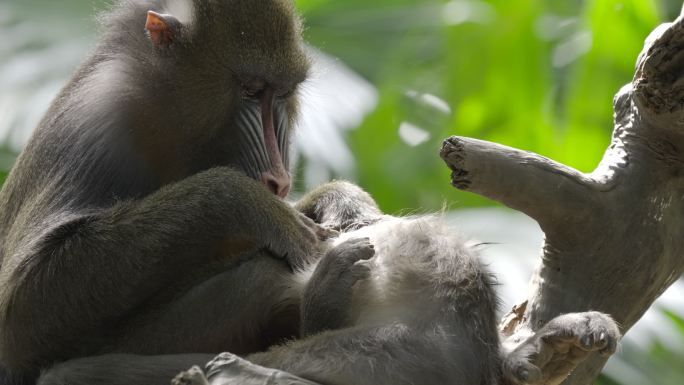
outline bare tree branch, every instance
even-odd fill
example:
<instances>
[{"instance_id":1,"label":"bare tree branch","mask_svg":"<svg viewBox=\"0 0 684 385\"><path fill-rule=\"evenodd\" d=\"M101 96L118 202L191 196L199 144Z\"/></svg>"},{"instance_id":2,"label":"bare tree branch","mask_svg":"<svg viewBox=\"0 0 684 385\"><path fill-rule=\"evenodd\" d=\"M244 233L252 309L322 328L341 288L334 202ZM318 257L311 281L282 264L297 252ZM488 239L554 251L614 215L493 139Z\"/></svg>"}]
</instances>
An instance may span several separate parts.
<instances>
[{"instance_id":1,"label":"bare tree branch","mask_svg":"<svg viewBox=\"0 0 684 385\"><path fill-rule=\"evenodd\" d=\"M552 217L548 211L554 211L553 217L573 217L579 208L595 206L593 191L608 188L601 183L584 174L539 155L493 143L464 137L451 137L444 141L440 154L452 171L452 185L457 188L475 193L500 202L524 213L537 220L543 226L552 226L556 223L552 221L546 223L546 219Z\"/></svg>"}]
</instances>

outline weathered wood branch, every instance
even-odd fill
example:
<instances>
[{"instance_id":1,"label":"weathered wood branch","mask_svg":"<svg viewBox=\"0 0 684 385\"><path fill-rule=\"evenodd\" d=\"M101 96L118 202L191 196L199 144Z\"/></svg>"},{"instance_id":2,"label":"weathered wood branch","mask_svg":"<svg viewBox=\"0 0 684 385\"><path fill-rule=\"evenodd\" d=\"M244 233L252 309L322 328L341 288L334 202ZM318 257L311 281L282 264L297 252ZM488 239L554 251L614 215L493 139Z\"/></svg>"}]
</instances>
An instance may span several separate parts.
<instances>
[{"instance_id":1,"label":"weathered wood branch","mask_svg":"<svg viewBox=\"0 0 684 385\"><path fill-rule=\"evenodd\" d=\"M497 144L469 138L453 137L446 140L441 152L442 157L452 169L452 183L456 188L473 192L504 204L541 221L546 221L542 225L548 229L556 225L557 221L547 221L549 211L553 211L556 217L567 217L576 215L580 208L597 206L599 202L595 200L594 191L609 188L602 183L575 170L533 153L519 150Z\"/></svg>"},{"instance_id":2,"label":"weathered wood branch","mask_svg":"<svg viewBox=\"0 0 684 385\"><path fill-rule=\"evenodd\" d=\"M584 174L537 155L473 139L452 136L444 142L441 155L451 170L454 187L483 195L527 214L538 221L546 237L539 266L532 279L526 306L506 318L501 330L510 336L508 342L518 344L559 314L595 310L610 314L621 326L622 334L631 328L660 294L684 272L684 20L681 15L675 22L660 26L649 37L637 62L636 73L632 82L620 90L614 100L614 132L611 144L598 168L590 174ZM576 368L563 384L586 385L595 379L607 360L595 353Z\"/></svg>"}]
</instances>

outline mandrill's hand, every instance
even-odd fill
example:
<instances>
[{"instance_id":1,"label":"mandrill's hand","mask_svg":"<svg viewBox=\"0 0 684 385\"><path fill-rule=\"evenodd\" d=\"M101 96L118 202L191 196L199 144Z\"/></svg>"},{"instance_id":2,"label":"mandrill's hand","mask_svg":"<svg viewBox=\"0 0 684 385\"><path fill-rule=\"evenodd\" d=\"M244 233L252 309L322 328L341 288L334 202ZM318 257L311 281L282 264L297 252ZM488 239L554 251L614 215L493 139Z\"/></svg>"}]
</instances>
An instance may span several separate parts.
<instances>
[{"instance_id":1,"label":"mandrill's hand","mask_svg":"<svg viewBox=\"0 0 684 385\"><path fill-rule=\"evenodd\" d=\"M282 202L274 209L273 221L266 225L273 230L273 234L269 236L263 234L267 240L266 248L276 257L284 258L293 269L301 268L314 261L319 257L323 248L322 242L337 235L335 231L322 226Z\"/></svg>"},{"instance_id":2,"label":"mandrill's hand","mask_svg":"<svg viewBox=\"0 0 684 385\"><path fill-rule=\"evenodd\" d=\"M220 255L232 256L241 255L245 252L259 250L267 252L275 258L283 259L294 269L302 268L319 256L323 246L322 241L336 234L319 225L267 190L262 184L240 172L227 167L217 167L192 176L192 197L197 195L196 191L201 191L214 198L221 210L207 210L200 207L192 210L205 210L208 223L216 222L224 225L218 251Z\"/></svg>"},{"instance_id":3,"label":"mandrill's hand","mask_svg":"<svg viewBox=\"0 0 684 385\"><path fill-rule=\"evenodd\" d=\"M313 230L320 241L325 241L335 237L339 236L340 232L332 228L326 226L322 224L317 223L313 220L304 214L300 212L295 210L304 224Z\"/></svg>"}]
</instances>

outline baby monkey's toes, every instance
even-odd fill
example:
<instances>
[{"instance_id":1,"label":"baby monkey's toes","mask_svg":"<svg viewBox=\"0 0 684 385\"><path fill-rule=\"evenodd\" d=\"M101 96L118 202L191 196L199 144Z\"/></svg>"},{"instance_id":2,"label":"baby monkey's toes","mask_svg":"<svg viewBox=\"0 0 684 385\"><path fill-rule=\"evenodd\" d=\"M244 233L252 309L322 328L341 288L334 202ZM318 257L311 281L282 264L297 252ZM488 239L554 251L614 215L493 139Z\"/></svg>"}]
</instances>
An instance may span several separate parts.
<instances>
[{"instance_id":1,"label":"baby monkey's toes","mask_svg":"<svg viewBox=\"0 0 684 385\"><path fill-rule=\"evenodd\" d=\"M368 278L371 271L369 260L375 255L375 249L369 238L353 238L342 243L335 248L338 253L335 261L338 265L336 270L339 272L341 279L347 281L347 284L352 285L359 280Z\"/></svg>"},{"instance_id":2,"label":"baby monkey's toes","mask_svg":"<svg viewBox=\"0 0 684 385\"><path fill-rule=\"evenodd\" d=\"M369 238L366 237L362 238L353 238L342 243L335 248L340 248L340 257L351 265L361 260L367 260L373 257L375 253L374 245L371 243Z\"/></svg>"},{"instance_id":3,"label":"baby monkey's toes","mask_svg":"<svg viewBox=\"0 0 684 385\"><path fill-rule=\"evenodd\" d=\"M594 352L607 356L614 353L621 336L616 322L608 315L594 311L581 313L572 313L559 316L551 320L547 324L508 354L504 362L504 374L512 382L518 384L538 384L553 385L560 384L577 366Z\"/></svg>"}]
</instances>

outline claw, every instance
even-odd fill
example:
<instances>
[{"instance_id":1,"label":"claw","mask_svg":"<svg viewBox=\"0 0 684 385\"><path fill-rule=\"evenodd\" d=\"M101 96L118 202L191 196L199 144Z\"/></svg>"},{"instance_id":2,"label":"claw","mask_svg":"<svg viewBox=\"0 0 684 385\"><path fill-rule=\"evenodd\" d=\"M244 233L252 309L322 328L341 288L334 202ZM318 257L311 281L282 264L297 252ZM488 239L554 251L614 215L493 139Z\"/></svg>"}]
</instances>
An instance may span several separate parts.
<instances>
[{"instance_id":1,"label":"claw","mask_svg":"<svg viewBox=\"0 0 684 385\"><path fill-rule=\"evenodd\" d=\"M525 383L535 383L539 381L541 377L541 372L538 368L534 367L528 367L517 372L517 378L520 382Z\"/></svg>"},{"instance_id":2,"label":"claw","mask_svg":"<svg viewBox=\"0 0 684 385\"><path fill-rule=\"evenodd\" d=\"M580 340L581 346L583 349L587 350L591 349L593 344L593 340L592 336L588 334L588 335L583 336Z\"/></svg>"},{"instance_id":3,"label":"claw","mask_svg":"<svg viewBox=\"0 0 684 385\"><path fill-rule=\"evenodd\" d=\"M598 341L595 346L601 349L607 346L608 341L607 340L607 336L605 332L601 332L598 337L597 341Z\"/></svg>"},{"instance_id":4,"label":"claw","mask_svg":"<svg viewBox=\"0 0 684 385\"><path fill-rule=\"evenodd\" d=\"M323 241L338 237L340 233L338 230L328 227L320 227L320 230L316 233L318 233L319 240Z\"/></svg>"}]
</instances>

